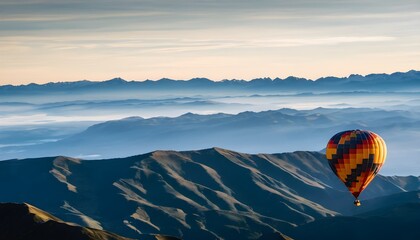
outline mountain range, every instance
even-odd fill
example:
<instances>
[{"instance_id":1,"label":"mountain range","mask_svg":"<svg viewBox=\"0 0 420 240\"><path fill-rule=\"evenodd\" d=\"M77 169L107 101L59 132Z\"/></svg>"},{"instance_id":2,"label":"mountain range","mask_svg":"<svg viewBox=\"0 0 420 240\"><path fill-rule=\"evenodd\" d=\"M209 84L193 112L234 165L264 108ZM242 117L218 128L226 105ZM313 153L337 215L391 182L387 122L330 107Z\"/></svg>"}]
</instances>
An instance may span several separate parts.
<instances>
[{"instance_id":1,"label":"mountain range","mask_svg":"<svg viewBox=\"0 0 420 240\"><path fill-rule=\"evenodd\" d=\"M248 81L242 80L233 80L213 81L206 78L195 78L188 80L175 80L166 78L154 81L149 80L143 81L127 81L120 78L116 78L106 81L98 82L85 80L72 82L61 82L42 84L37 84L33 83L26 85L15 86L11 85L0 86L0 92L2 95L6 94L31 94L69 92L73 93L78 92L93 91L107 91L124 90L131 91L135 90L140 91L162 91L166 90L175 91L182 89L183 91L200 89L206 92L220 91L224 89L228 90L247 91L257 92L260 91L296 90L301 91L361 91L412 91L420 89L420 71L411 70L407 72L397 72L390 74L370 74L365 76L354 74L347 77L325 77L314 80L290 76L284 79L278 78L273 79L269 78L259 78Z\"/></svg>"},{"instance_id":2,"label":"mountain range","mask_svg":"<svg viewBox=\"0 0 420 240\"><path fill-rule=\"evenodd\" d=\"M1 202L28 202L64 220L99 230L104 229L132 238L139 238L144 234L164 234L187 240L200 239L312 239L314 231L331 226L331 221L347 229L352 227L345 222L355 223L356 228L370 227L360 223L369 222L378 227L373 219L380 218L384 226L391 226L404 211L413 211L413 218L407 218L403 236L419 236L414 214L419 212L420 177L387 177L379 175L361 195L362 207L353 207L353 197L331 171L323 154L318 152L298 152L278 154L247 154L219 148L211 148L198 151L157 151L125 158L89 161L66 157L55 157L0 161L0 172ZM316 232L327 239L336 239L331 235ZM389 214L385 209L394 209ZM392 237L400 236L397 231Z\"/></svg>"}]
</instances>

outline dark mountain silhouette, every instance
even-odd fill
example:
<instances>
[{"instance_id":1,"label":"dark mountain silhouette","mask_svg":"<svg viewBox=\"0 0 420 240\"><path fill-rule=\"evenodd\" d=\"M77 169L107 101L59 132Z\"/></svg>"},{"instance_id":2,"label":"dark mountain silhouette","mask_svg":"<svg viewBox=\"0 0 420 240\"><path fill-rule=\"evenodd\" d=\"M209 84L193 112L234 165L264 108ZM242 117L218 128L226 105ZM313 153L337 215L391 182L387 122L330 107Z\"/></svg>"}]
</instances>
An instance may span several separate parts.
<instances>
[{"instance_id":1,"label":"dark mountain silhouette","mask_svg":"<svg viewBox=\"0 0 420 240\"><path fill-rule=\"evenodd\" d=\"M85 161L73 158L59 157L4 161L0 161L0 202L31 202L64 220L97 229L106 229L135 239L144 234L164 234L186 239L283 239L295 233L298 226L327 217L358 214L364 207L364 200L394 194L420 190L420 177L390 177L378 176L361 196L362 206L356 209L353 205L353 197L330 170L324 155L318 152L299 152L279 154L245 154L218 148L211 148L206 150L182 152L168 151L157 151L150 153L126 158L92 161ZM419 200L414 198L405 203ZM375 209L369 206L369 211Z\"/></svg>"},{"instance_id":2,"label":"dark mountain silhouette","mask_svg":"<svg viewBox=\"0 0 420 240\"><path fill-rule=\"evenodd\" d=\"M375 198L369 199L363 202L364 207L356 214L360 215L364 215L364 213L369 212L368 216L371 213L375 213L375 209L391 209L399 206L405 204L419 202L420 200L420 191L410 191L408 192L404 192ZM410 178L416 178L412 176L411 176ZM397 177L400 178L404 178L402 177ZM406 181L409 182L411 181Z\"/></svg>"},{"instance_id":3,"label":"dark mountain silhouette","mask_svg":"<svg viewBox=\"0 0 420 240\"><path fill-rule=\"evenodd\" d=\"M48 213L28 204L4 203L0 203L0 239L15 240L32 240L36 239L51 240L59 239L64 240L128 240L128 239L109 232L96 229L78 226L79 225L64 222Z\"/></svg>"},{"instance_id":4,"label":"dark mountain silhouette","mask_svg":"<svg viewBox=\"0 0 420 240\"><path fill-rule=\"evenodd\" d=\"M331 240L338 239L343 240L366 239L379 239L388 240L396 239L417 240L420 236L420 230L419 226L420 218L420 202L417 198L417 202L404 204L380 209L376 211L353 217L338 217L321 219L298 227L296 232L293 235L294 238L303 240L308 239L320 239Z\"/></svg>"},{"instance_id":5,"label":"dark mountain silhouette","mask_svg":"<svg viewBox=\"0 0 420 240\"><path fill-rule=\"evenodd\" d=\"M62 221L62 220L48 213L29 204L25 203L20 204L16 203L0 203L0 239L15 240L34 240L38 239L47 240L57 240L55 239L65 240L131 240L128 238L122 237L113 233L93 228L86 227L82 227L76 224ZM179 240L178 238L162 235L151 235L139 234L139 240Z\"/></svg>"}]
</instances>

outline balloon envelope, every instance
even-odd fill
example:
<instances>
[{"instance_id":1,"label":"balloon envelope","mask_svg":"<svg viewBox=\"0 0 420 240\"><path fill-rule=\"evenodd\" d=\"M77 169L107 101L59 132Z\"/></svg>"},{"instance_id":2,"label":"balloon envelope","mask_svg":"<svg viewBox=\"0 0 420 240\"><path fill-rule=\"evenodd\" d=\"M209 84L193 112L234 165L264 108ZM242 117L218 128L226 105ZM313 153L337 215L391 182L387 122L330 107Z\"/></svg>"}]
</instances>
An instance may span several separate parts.
<instances>
[{"instance_id":1,"label":"balloon envelope","mask_svg":"<svg viewBox=\"0 0 420 240\"><path fill-rule=\"evenodd\" d=\"M333 171L346 186L356 199L367 186L371 182L382 166L384 164L387 152L384 140L378 135L370 131L358 130L349 130L338 133L331 138L327 145L326 154L329 164Z\"/></svg>"}]
</instances>

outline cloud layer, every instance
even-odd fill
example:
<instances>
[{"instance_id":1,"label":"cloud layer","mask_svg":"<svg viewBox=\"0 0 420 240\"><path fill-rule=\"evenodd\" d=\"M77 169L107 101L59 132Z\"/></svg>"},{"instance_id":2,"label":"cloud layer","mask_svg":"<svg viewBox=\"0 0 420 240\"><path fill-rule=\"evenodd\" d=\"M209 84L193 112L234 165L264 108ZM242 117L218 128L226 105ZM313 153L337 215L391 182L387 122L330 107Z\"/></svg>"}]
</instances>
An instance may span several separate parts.
<instances>
[{"instance_id":1,"label":"cloud layer","mask_svg":"<svg viewBox=\"0 0 420 240\"><path fill-rule=\"evenodd\" d=\"M307 0L286 1L270 0L256 1L158 0L87 1L31 0L15 1L5 0L0 3L0 63L0 84L76 80L86 78L95 80L106 79L118 75L129 79L188 78L202 76L215 79L232 78L250 78L267 76L271 77L293 75L312 78L328 75L346 75L353 73L390 72L420 68L420 2L412 0L392 1L365 0L344 0L340 1L326 0L311 1Z\"/></svg>"}]
</instances>

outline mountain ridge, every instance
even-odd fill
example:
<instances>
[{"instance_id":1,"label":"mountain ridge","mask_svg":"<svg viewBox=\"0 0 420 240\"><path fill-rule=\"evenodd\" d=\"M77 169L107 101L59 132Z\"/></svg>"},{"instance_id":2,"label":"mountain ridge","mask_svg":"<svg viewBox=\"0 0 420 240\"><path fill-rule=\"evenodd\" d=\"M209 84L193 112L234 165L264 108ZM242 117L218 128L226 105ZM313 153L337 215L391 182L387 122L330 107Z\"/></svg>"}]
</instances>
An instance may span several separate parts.
<instances>
[{"instance_id":1,"label":"mountain ridge","mask_svg":"<svg viewBox=\"0 0 420 240\"><path fill-rule=\"evenodd\" d=\"M318 152L299 152L276 154L247 154L216 147L202 150L190 151L157 151L125 158L89 161L65 157L54 157L33 159L0 161L0 186L3 190L0 201L23 201L30 202L67 221L85 225L94 223L98 226L134 238L142 234L164 234L186 239L269 239L273 236L291 236L297 226L330 216L349 215L354 214L353 198L344 186L335 176L329 167L324 155ZM362 208L365 199L393 194L420 190L420 177L414 178L384 177L379 175L362 194ZM39 197L48 194L48 198Z\"/></svg>"}]
</instances>

